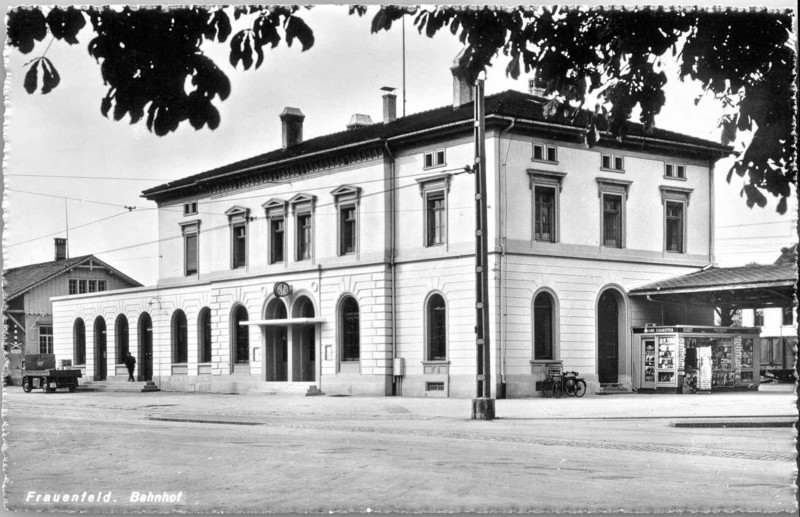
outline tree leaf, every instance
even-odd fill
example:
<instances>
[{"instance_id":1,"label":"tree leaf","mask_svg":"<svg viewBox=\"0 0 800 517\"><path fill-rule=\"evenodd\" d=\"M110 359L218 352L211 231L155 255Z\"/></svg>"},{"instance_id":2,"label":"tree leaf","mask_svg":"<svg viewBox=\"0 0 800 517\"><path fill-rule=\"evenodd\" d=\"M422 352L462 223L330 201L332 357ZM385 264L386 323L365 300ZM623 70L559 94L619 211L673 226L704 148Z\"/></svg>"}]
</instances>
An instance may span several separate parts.
<instances>
[{"instance_id":1,"label":"tree leaf","mask_svg":"<svg viewBox=\"0 0 800 517\"><path fill-rule=\"evenodd\" d=\"M288 46L291 46L294 39L299 40L302 46L302 51L306 51L312 47L314 43L314 39L313 32L303 20L296 16L290 16L287 21L286 30L286 41Z\"/></svg>"},{"instance_id":2,"label":"tree leaf","mask_svg":"<svg viewBox=\"0 0 800 517\"><path fill-rule=\"evenodd\" d=\"M47 57L41 59L43 73L42 80L42 94L46 94L53 90L60 82L60 75Z\"/></svg>"},{"instance_id":3,"label":"tree leaf","mask_svg":"<svg viewBox=\"0 0 800 517\"><path fill-rule=\"evenodd\" d=\"M27 73L26 73L23 85L27 93L31 94L35 92L37 88L38 78L38 68L41 57L32 62Z\"/></svg>"},{"instance_id":4,"label":"tree leaf","mask_svg":"<svg viewBox=\"0 0 800 517\"><path fill-rule=\"evenodd\" d=\"M18 7L9 10L7 14L7 36L9 45L15 47L24 54L30 53L33 49L35 45L35 41L39 41L43 40L47 33L46 19L43 14L40 7Z\"/></svg>"}]
</instances>

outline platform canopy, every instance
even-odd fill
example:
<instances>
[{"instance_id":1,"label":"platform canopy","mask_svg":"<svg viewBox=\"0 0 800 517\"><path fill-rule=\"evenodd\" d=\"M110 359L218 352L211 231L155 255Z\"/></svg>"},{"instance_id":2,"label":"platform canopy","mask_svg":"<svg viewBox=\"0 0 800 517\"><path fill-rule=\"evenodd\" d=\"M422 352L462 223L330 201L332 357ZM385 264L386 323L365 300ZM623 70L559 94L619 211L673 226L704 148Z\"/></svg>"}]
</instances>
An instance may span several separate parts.
<instances>
[{"instance_id":1,"label":"platform canopy","mask_svg":"<svg viewBox=\"0 0 800 517\"><path fill-rule=\"evenodd\" d=\"M646 297L652 301L668 302L708 306L730 310L753 308L784 307L793 305L795 287L798 281L798 270L796 264L774 264L724 268L711 267L685 275L655 282L629 290L628 295L638 297Z\"/></svg>"}]
</instances>

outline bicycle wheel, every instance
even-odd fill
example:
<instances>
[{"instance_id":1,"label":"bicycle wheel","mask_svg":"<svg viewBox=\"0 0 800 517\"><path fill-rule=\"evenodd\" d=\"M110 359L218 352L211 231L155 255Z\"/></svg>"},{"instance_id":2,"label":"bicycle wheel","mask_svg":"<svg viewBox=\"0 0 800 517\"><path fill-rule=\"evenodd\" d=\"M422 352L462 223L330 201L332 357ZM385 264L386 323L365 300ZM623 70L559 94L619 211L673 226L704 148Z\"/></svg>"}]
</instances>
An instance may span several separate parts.
<instances>
[{"instance_id":1,"label":"bicycle wheel","mask_svg":"<svg viewBox=\"0 0 800 517\"><path fill-rule=\"evenodd\" d=\"M554 395L556 398L560 398L563 394L563 386L561 381L554 381L553 385L554 385L553 389Z\"/></svg>"},{"instance_id":2,"label":"bicycle wheel","mask_svg":"<svg viewBox=\"0 0 800 517\"><path fill-rule=\"evenodd\" d=\"M542 395L545 397L552 397L554 393L554 384L552 379L545 379L542 384Z\"/></svg>"},{"instance_id":3,"label":"bicycle wheel","mask_svg":"<svg viewBox=\"0 0 800 517\"><path fill-rule=\"evenodd\" d=\"M577 397L582 397L586 392L587 386L585 381L583 380L578 380L575 385L575 389L574 394Z\"/></svg>"},{"instance_id":4,"label":"bicycle wheel","mask_svg":"<svg viewBox=\"0 0 800 517\"><path fill-rule=\"evenodd\" d=\"M568 396L575 396L576 394L577 385L575 379L569 378L564 381L563 388L564 392Z\"/></svg>"}]
</instances>

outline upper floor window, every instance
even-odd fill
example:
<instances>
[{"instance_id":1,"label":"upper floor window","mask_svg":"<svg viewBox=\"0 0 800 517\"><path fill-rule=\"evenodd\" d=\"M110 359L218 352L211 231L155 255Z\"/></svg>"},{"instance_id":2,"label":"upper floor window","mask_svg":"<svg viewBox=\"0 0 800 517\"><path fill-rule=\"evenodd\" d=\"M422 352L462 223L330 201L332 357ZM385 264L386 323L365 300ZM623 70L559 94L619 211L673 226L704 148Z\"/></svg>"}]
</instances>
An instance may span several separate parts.
<instances>
[{"instance_id":1,"label":"upper floor window","mask_svg":"<svg viewBox=\"0 0 800 517\"><path fill-rule=\"evenodd\" d=\"M687 247L687 211L691 194L694 189L670 186L660 186L662 201L664 208L664 250L668 252L681 253L686 253Z\"/></svg>"},{"instance_id":2,"label":"upper floor window","mask_svg":"<svg viewBox=\"0 0 800 517\"><path fill-rule=\"evenodd\" d=\"M437 293L430 296L427 302L426 313L426 334L427 350L426 359L430 361L442 360L446 360L447 356L446 306L443 296Z\"/></svg>"},{"instance_id":3,"label":"upper floor window","mask_svg":"<svg viewBox=\"0 0 800 517\"><path fill-rule=\"evenodd\" d=\"M184 216L192 215L197 214L198 210L197 209L197 203L198 202L194 201L193 202L189 202L184 204L183 207L183 212Z\"/></svg>"},{"instance_id":4,"label":"upper floor window","mask_svg":"<svg viewBox=\"0 0 800 517\"><path fill-rule=\"evenodd\" d=\"M625 248L626 212L626 201L631 181L603 178L595 178L598 183L601 214L601 229L600 244L607 247L620 248Z\"/></svg>"},{"instance_id":5,"label":"upper floor window","mask_svg":"<svg viewBox=\"0 0 800 517\"><path fill-rule=\"evenodd\" d=\"M685 232L684 217L684 203L677 201L667 201L665 211L665 224L666 238L665 247L666 251L684 253Z\"/></svg>"},{"instance_id":6,"label":"upper floor window","mask_svg":"<svg viewBox=\"0 0 800 517\"><path fill-rule=\"evenodd\" d=\"M566 173L561 172L534 170L529 168L530 186L533 192L533 240L544 242L558 242L558 221L559 215L558 210L559 196Z\"/></svg>"},{"instance_id":7,"label":"upper floor window","mask_svg":"<svg viewBox=\"0 0 800 517\"><path fill-rule=\"evenodd\" d=\"M624 157L610 154L601 154L601 169L608 170L624 172Z\"/></svg>"},{"instance_id":8,"label":"upper floor window","mask_svg":"<svg viewBox=\"0 0 800 517\"><path fill-rule=\"evenodd\" d=\"M247 267L247 227L249 219L249 209L239 206L234 206L225 212L229 219L230 232L231 238L231 268L234 269Z\"/></svg>"},{"instance_id":9,"label":"upper floor window","mask_svg":"<svg viewBox=\"0 0 800 517\"><path fill-rule=\"evenodd\" d=\"M344 185L332 191L338 213L338 255L354 254L358 252L358 238L359 234L358 225L358 209L360 202L360 195L361 191L360 187L356 187Z\"/></svg>"},{"instance_id":10,"label":"upper floor window","mask_svg":"<svg viewBox=\"0 0 800 517\"><path fill-rule=\"evenodd\" d=\"M68 292L70 295L77 294L81 294L97 292L101 292L107 290L107 280L91 279L68 279Z\"/></svg>"},{"instance_id":11,"label":"upper floor window","mask_svg":"<svg viewBox=\"0 0 800 517\"><path fill-rule=\"evenodd\" d=\"M686 179L686 167L684 164L670 163L665 163L665 171L664 175L666 178L681 179Z\"/></svg>"},{"instance_id":12,"label":"upper floor window","mask_svg":"<svg viewBox=\"0 0 800 517\"><path fill-rule=\"evenodd\" d=\"M754 309L754 326L760 326L758 327L764 326L764 313L763 309Z\"/></svg>"},{"instance_id":13,"label":"upper floor window","mask_svg":"<svg viewBox=\"0 0 800 517\"><path fill-rule=\"evenodd\" d=\"M432 168L441 166L446 165L445 149L438 149L431 151L424 153L424 168Z\"/></svg>"},{"instance_id":14,"label":"upper floor window","mask_svg":"<svg viewBox=\"0 0 800 517\"><path fill-rule=\"evenodd\" d=\"M53 354L53 326L38 326L39 334L39 354Z\"/></svg>"},{"instance_id":15,"label":"upper floor window","mask_svg":"<svg viewBox=\"0 0 800 517\"><path fill-rule=\"evenodd\" d=\"M268 260L270 264L284 262L285 258L286 236L286 225L288 204L281 200L273 199L261 205L264 209L268 223Z\"/></svg>"},{"instance_id":16,"label":"upper floor window","mask_svg":"<svg viewBox=\"0 0 800 517\"><path fill-rule=\"evenodd\" d=\"M198 244L199 238L199 221L194 221L180 225L182 228L184 255L184 276L197 275L199 268L199 248Z\"/></svg>"},{"instance_id":17,"label":"upper floor window","mask_svg":"<svg viewBox=\"0 0 800 517\"><path fill-rule=\"evenodd\" d=\"M447 240L447 201L450 185L451 174L443 174L427 178L417 179L420 187L420 192L423 199L423 224L424 246L428 247L446 244Z\"/></svg>"},{"instance_id":18,"label":"upper floor window","mask_svg":"<svg viewBox=\"0 0 800 517\"><path fill-rule=\"evenodd\" d=\"M532 159L535 161L539 161L557 163L557 147L543 144L533 143L533 154Z\"/></svg>"},{"instance_id":19,"label":"upper floor window","mask_svg":"<svg viewBox=\"0 0 800 517\"><path fill-rule=\"evenodd\" d=\"M295 216L295 226L296 230L295 237L296 246L295 251L295 256L297 261L307 260L313 258L313 215L316 197L305 194L298 194L290 200Z\"/></svg>"}]
</instances>

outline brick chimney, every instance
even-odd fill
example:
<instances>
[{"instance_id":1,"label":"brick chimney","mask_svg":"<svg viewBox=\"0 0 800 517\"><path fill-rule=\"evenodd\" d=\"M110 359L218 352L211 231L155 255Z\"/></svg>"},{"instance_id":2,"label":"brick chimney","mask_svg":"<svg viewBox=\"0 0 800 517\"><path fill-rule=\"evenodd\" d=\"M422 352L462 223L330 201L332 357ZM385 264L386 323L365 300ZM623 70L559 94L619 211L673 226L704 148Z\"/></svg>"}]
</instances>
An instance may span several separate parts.
<instances>
[{"instance_id":1,"label":"brick chimney","mask_svg":"<svg viewBox=\"0 0 800 517\"><path fill-rule=\"evenodd\" d=\"M456 109L465 104L473 102L474 98L474 86L468 84L461 74L459 63L464 52L463 48L453 61L453 64L450 69L453 76L453 108Z\"/></svg>"},{"instance_id":2,"label":"brick chimney","mask_svg":"<svg viewBox=\"0 0 800 517\"><path fill-rule=\"evenodd\" d=\"M385 86L380 89L385 92L382 97L383 99L383 122L388 123L393 121L397 118L396 109L396 95L394 92L395 88Z\"/></svg>"},{"instance_id":3,"label":"brick chimney","mask_svg":"<svg viewBox=\"0 0 800 517\"><path fill-rule=\"evenodd\" d=\"M61 261L66 260L67 256L67 239L63 238L54 238L55 250L55 261Z\"/></svg>"},{"instance_id":4,"label":"brick chimney","mask_svg":"<svg viewBox=\"0 0 800 517\"><path fill-rule=\"evenodd\" d=\"M282 145L283 149L299 144L303 141L303 122L305 115L297 108L289 107L285 107L284 111L279 115L282 122Z\"/></svg>"}]
</instances>

